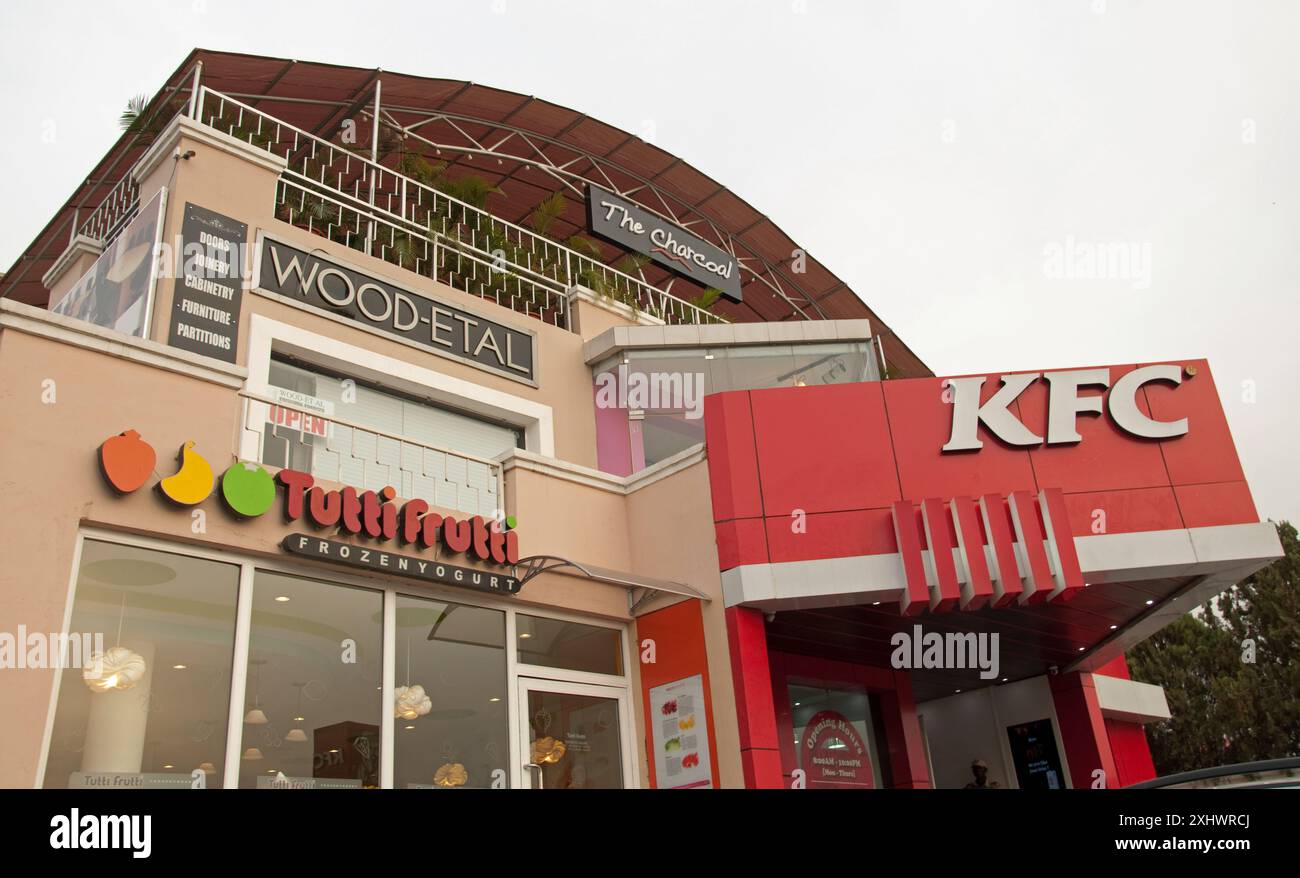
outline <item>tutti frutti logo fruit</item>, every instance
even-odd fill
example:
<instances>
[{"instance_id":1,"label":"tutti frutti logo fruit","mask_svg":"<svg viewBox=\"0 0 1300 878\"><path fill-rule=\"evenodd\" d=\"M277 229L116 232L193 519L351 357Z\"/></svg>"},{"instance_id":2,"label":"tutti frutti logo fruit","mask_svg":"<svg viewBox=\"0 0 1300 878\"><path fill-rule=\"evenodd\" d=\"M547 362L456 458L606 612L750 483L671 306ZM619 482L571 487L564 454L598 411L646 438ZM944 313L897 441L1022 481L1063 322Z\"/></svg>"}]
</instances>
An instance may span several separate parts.
<instances>
[{"instance_id":1,"label":"tutti frutti logo fruit","mask_svg":"<svg viewBox=\"0 0 1300 878\"><path fill-rule=\"evenodd\" d=\"M108 439L99 446L99 463L105 478L113 489L122 495L134 492L144 485L154 470L156 452L136 431L132 429ZM276 499L274 478L255 462L236 461L220 476L221 492L227 506L238 515L246 517L260 516L270 509ZM178 468L174 474L161 479L157 486L160 493L178 505L193 506L203 502L213 493L216 482L212 465L194 449L195 443L191 440L181 445L177 456Z\"/></svg>"}]
</instances>

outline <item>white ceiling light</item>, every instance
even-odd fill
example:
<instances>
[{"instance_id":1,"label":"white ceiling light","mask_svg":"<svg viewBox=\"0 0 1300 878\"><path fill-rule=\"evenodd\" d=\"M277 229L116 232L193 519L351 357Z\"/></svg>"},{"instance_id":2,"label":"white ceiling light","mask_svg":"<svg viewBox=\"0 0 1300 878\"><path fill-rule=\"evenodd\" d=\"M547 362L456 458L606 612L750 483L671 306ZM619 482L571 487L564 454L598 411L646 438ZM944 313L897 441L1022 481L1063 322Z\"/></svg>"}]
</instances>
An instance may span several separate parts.
<instances>
[{"instance_id":1,"label":"white ceiling light","mask_svg":"<svg viewBox=\"0 0 1300 878\"><path fill-rule=\"evenodd\" d=\"M99 693L128 690L137 685L146 673L147 665L144 658L138 653L125 647L116 646L103 653L96 653L91 656L83 668L83 681L92 692Z\"/></svg>"}]
</instances>

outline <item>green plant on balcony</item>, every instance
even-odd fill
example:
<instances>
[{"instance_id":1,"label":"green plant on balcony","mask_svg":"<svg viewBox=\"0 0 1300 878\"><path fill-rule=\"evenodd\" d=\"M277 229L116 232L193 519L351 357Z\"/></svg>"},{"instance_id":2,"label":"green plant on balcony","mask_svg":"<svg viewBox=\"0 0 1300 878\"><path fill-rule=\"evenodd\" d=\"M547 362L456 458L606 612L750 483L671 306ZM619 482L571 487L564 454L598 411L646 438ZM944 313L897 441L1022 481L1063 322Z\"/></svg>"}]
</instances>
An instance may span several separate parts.
<instances>
[{"instance_id":1,"label":"green plant on balcony","mask_svg":"<svg viewBox=\"0 0 1300 878\"><path fill-rule=\"evenodd\" d=\"M713 287L708 287L697 296L691 300L691 304L702 310L708 310L722 295L722 291Z\"/></svg>"},{"instance_id":2,"label":"green plant on balcony","mask_svg":"<svg viewBox=\"0 0 1300 878\"><path fill-rule=\"evenodd\" d=\"M135 135L139 144L146 145L151 144L186 103L186 97L178 94L160 103L157 109L151 114L146 113L150 101L147 95L139 94L129 99L126 106L119 117L119 126L125 134Z\"/></svg>"}]
</instances>

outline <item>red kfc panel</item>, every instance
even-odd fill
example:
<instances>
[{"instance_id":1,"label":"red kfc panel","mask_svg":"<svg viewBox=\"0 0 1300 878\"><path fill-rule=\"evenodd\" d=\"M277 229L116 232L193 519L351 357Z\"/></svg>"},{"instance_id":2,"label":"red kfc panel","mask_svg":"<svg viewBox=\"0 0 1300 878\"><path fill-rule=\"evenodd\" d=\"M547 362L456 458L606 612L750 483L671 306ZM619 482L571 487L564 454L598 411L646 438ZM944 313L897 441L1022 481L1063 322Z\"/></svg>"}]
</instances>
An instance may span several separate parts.
<instances>
[{"instance_id":1,"label":"red kfc panel","mask_svg":"<svg viewBox=\"0 0 1300 878\"><path fill-rule=\"evenodd\" d=\"M1167 487L1064 495L1072 533L1076 536L1086 536L1098 533L1124 533L1173 529L1184 527L1173 489ZM1094 529L1094 521L1099 529Z\"/></svg>"},{"instance_id":2,"label":"red kfc panel","mask_svg":"<svg viewBox=\"0 0 1300 878\"><path fill-rule=\"evenodd\" d=\"M795 508L814 513L886 507L900 498L880 382L757 390L751 393L764 512L771 517L787 515Z\"/></svg>"},{"instance_id":3,"label":"red kfc panel","mask_svg":"<svg viewBox=\"0 0 1300 878\"><path fill-rule=\"evenodd\" d=\"M1029 453L1006 445L981 427L980 436L985 445L978 451L945 453L941 450L951 434L952 409L944 394L942 379L924 378L882 382L903 497L914 499L929 497L948 499L954 496L994 493L1007 494L1014 490L1032 490L1036 488ZM998 375L987 376L980 400L986 401L1001 385Z\"/></svg>"},{"instance_id":4,"label":"red kfc panel","mask_svg":"<svg viewBox=\"0 0 1300 878\"><path fill-rule=\"evenodd\" d=\"M1244 477L1217 390L1206 360L1186 360L1177 364L1184 366L1184 376L1181 384L1176 386L1167 382L1150 382L1143 389L1153 417L1160 421L1174 421L1184 417L1188 419L1188 432L1183 436L1162 440L1159 444L1173 485L1244 481ZM1195 376L1186 376L1187 365L1196 369Z\"/></svg>"},{"instance_id":5,"label":"red kfc panel","mask_svg":"<svg viewBox=\"0 0 1300 878\"><path fill-rule=\"evenodd\" d=\"M753 518L716 523L715 528L720 570L726 570L739 566L751 564L761 564L770 562L767 546L763 519Z\"/></svg>"},{"instance_id":6,"label":"red kfc panel","mask_svg":"<svg viewBox=\"0 0 1300 878\"><path fill-rule=\"evenodd\" d=\"M724 521L737 518L756 518L762 515L762 505L749 394L746 390L705 396L705 433L714 521Z\"/></svg>"},{"instance_id":7,"label":"red kfc panel","mask_svg":"<svg viewBox=\"0 0 1300 878\"><path fill-rule=\"evenodd\" d=\"M946 505L942 500L935 498L926 498L921 505L923 532L931 552L932 563L937 579L936 594L932 596L930 609L935 612L946 612L959 606L961 596L953 552L957 543Z\"/></svg>"},{"instance_id":8,"label":"red kfc panel","mask_svg":"<svg viewBox=\"0 0 1300 878\"><path fill-rule=\"evenodd\" d=\"M1191 528L1259 522L1257 511L1246 481L1237 482L1176 486L1174 490L1185 527Z\"/></svg>"},{"instance_id":9,"label":"red kfc panel","mask_svg":"<svg viewBox=\"0 0 1300 878\"><path fill-rule=\"evenodd\" d=\"M796 521L789 516L766 518L767 540L771 562L781 562L892 553L897 551L890 509L881 509L808 515L804 521L802 531L795 529Z\"/></svg>"},{"instance_id":10,"label":"red kfc panel","mask_svg":"<svg viewBox=\"0 0 1300 878\"><path fill-rule=\"evenodd\" d=\"M1164 486L1170 484L1158 442L1138 439L1120 430L1105 410L1106 390L1096 386L1082 386L1078 390L1079 397L1102 397L1103 413L1080 412L1075 419L1075 429L1082 438L1079 443L1037 446L1029 452L1039 488L1058 488L1067 493ZM1045 379L1031 384L1017 400L1023 422L1038 434L1046 438L1049 387ZM1124 374L1137 367L1126 365L1108 367L1111 386ZM1138 407L1144 414L1151 415L1144 398L1139 396Z\"/></svg>"}]
</instances>

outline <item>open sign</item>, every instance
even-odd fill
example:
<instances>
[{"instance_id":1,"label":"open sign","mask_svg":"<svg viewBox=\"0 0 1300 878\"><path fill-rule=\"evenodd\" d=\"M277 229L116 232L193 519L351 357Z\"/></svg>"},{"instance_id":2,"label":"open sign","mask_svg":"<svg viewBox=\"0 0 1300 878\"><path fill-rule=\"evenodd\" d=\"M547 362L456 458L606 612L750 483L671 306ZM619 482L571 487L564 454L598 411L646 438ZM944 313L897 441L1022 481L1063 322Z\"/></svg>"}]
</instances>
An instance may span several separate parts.
<instances>
[{"instance_id":1,"label":"open sign","mask_svg":"<svg viewBox=\"0 0 1300 878\"><path fill-rule=\"evenodd\" d=\"M299 431L305 435L311 435L328 438L329 417L333 415L333 403L307 394L283 388L275 388L275 398L279 404L271 404L269 418L273 425Z\"/></svg>"},{"instance_id":2,"label":"open sign","mask_svg":"<svg viewBox=\"0 0 1300 878\"><path fill-rule=\"evenodd\" d=\"M305 434L323 437L327 437L329 421L325 418L317 415L311 415L295 410L272 404L270 408L270 420L275 425L297 430Z\"/></svg>"}]
</instances>

